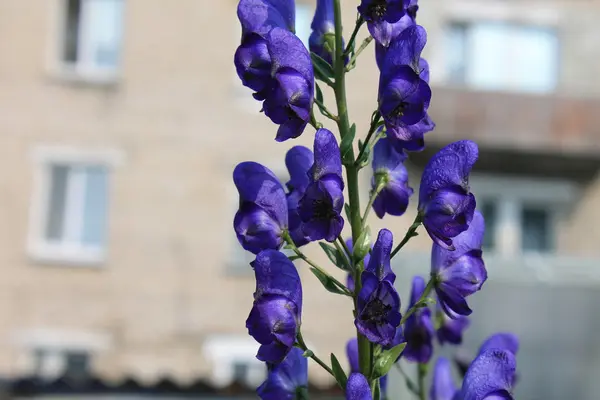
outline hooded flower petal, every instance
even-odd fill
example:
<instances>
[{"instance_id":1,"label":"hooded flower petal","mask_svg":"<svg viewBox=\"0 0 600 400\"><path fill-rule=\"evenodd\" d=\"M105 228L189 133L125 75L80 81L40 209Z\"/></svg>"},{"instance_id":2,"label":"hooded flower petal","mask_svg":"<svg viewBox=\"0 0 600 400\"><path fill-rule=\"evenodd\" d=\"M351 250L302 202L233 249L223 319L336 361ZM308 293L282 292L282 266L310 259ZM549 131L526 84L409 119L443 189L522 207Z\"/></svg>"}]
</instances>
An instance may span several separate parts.
<instances>
[{"instance_id":1,"label":"hooded flower petal","mask_svg":"<svg viewBox=\"0 0 600 400\"><path fill-rule=\"evenodd\" d=\"M402 356L407 360L415 362L424 363L429 362L433 353L433 341L434 329L431 317L431 312L429 308L425 307L419 309L409 316L405 325L404 334L407 344ZM414 276L412 283L411 300L410 307L414 306L418 301L423 293L425 288L425 282L423 278L419 276Z\"/></svg>"},{"instance_id":2,"label":"hooded flower petal","mask_svg":"<svg viewBox=\"0 0 600 400\"><path fill-rule=\"evenodd\" d=\"M373 204L373 208L377 216L381 219L387 213L391 215L400 216L406 211L410 197L413 193L413 189L408 184L408 173L404 165L406 155L402 152L400 152L395 149L391 140L386 138L381 138L375 145L373 151L373 160L372 164L373 170L372 190L374 190L380 182L384 182L385 185L376 198Z\"/></svg>"},{"instance_id":3,"label":"hooded flower petal","mask_svg":"<svg viewBox=\"0 0 600 400\"><path fill-rule=\"evenodd\" d=\"M381 41L376 41L375 46L375 50L376 62L380 70L383 68L384 60L391 45L404 29L415 24L414 20L410 15L406 14L401 19L394 23L381 23L380 31ZM386 43L385 45L381 43Z\"/></svg>"},{"instance_id":4,"label":"hooded flower petal","mask_svg":"<svg viewBox=\"0 0 600 400\"><path fill-rule=\"evenodd\" d=\"M238 7L237 14L242 26L242 35L244 36L250 33L256 33L264 36L272 29L277 27L286 29L290 31L294 31L295 23L295 4L294 0L240 0Z\"/></svg>"},{"instance_id":5,"label":"hooded flower petal","mask_svg":"<svg viewBox=\"0 0 600 400\"><path fill-rule=\"evenodd\" d=\"M293 348L282 362L277 365L269 365L268 375L266 381L261 384L257 390L258 396L263 400L296 400L298 391L307 390L308 382L308 365L307 360L303 355L303 351L297 348Z\"/></svg>"},{"instance_id":6,"label":"hooded flower petal","mask_svg":"<svg viewBox=\"0 0 600 400\"><path fill-rule=\"evenodd\" d=\"M358 11L367 23L369 31L377 43L387 46L392 38L393 30L393 23L398 22L406 13L407 0L362 0L358 7Z\"/></svg>"},{"instance_id":7,"label":"hooded flower petal","mask_svg":"<svg viewBox=\"0 0 600 400\"><path fill-rule=\"evenodd\" d=\"M402 65L390 71L382 72L380 78L378 99L379 105L379 109L388 129L392 129L396 126L416 124L425 117L431 97L431 90L426 82L408 65Z\"/></svg>"},{"instance_id":8,"label":"hooded flower petal","mask_svg":"<svg viewBox=\"0 0 600 400\"><path fill-rule=\"evenodd\" d=\"M467 230L455 237L453 241L455 250L450 251L434 242L432 249L432 276L435 276L436 281L435 288L442 308L451 318L457 315L470 315L471 311L466 302L466 297L481 289L487 278L487 272L482 257L481 247L485 228L483 216L476 210Z\"/></svg>"},{"instance_id":9,"label":"hooded flower petal","mask_svg":"<svg viewBox=\"0 0 600 400\"><path fill-rule=\"evenodd\" d=\"M256 34L248 34L236 51L234 58L234 63L236 67L236 71L244 86L248 87L256 92L262 92L267 89L271 79L271 59L268 51L267 42L264 38Z\"/></svg>"},{"instance_id":10,"label":"hooded flower petal","mask_svg":"<svg viewBox=\"0 0 600 400\"><path fill-rule=\"evenodd\" d=\"M378 277L370 272L366 271L362 273L362 287L358 297L357 304L358 312L355 322L357 329L370 341L384 346L388 346L392 344L395 338L397 328L400 324L401 316L399 312L400 304L400 299L398 294L392 283L387 280L379 281Z\"/></svg>"},{"instance_id":11,"label":"hooded flower petal","mask_svg":"<svg viewBox=\"0 0 600 400\"><path fill-rule=\"evenodd\" d=\"M256 275L256 290L254 294L254 304L246 323L250 335L261 344L257 357L261 361L277 364L283 360L295 343L297 331L300 324L302 303L302 291L300 279L293 263L282 253L272 250L265 250L257 255L256 260L251 263Z\"/></svg>"},{"instance_id":12,"label":"hooded flower petal","mask_svg":"<svg viewBox=\"0 0 600 400\"><path fill-rule=\"evenodd\" d=\"M463 331L471 324L467 317L455 314L451 317L446 314L441 308L438 302L438 308L436 316L439 326L436 332L438 340L441 345L448 343L457 345L462 343Z\"/></svg>"},{"instance_id":13,"label":"hooded flower petal","mask_svg":"<svg viewBox=\"0 0 600 400\"><path fill-rule=\"evenodd\" d=\"M511 333L497 333L492 335L485 340L481 346L479 350L479 354L491 349L501 349L509 351L515 355L518 353L519 347L519 341L517 336Z\"/></svg>"},{"instance_id":14,"label":"hooded flower petal","mask_svg":"<svg viewBox=\"0 0 600 400\"><path fill-rule=\"evenodd\" d=\"M328 129L319 129L316 133L314 145L314 163L311 171L312 177L312 182L307 189L299 204L299 214L303 223L302 227L304 235L312 241L323 239L333 242L341 232L345 220L340 216L344 205L342 171L339 147L333 134Z\"/></svg>"},{"instance_id":15,"label":"hooded flower petal","mask_svg":"<svg viewBox=\"0 0 600 400\"><path fill-rule=\"evenodd\" d=\"M410 24L404 28L391 43L388 49L383 65L383 71L390 73L396 69L408 65L418 74L420 70L419 65L419 61L427 40L427 35L425 30L422 26L414 24Z\"/></svg>"},{"instance_id":16,"label":"hooded flower petal","mask_svg":"<svg viewBox=\"0 0 600 400\"><path fill-rule=\"evenodd\" d=\"M464 379L460 395L460 400L483 400L498 399L513 400L512 391L512 386L516 371L516 361L514 355L510 351L498 349L490 349L478 355L469 368Z\"/></svg>"},{"instance_id":17,"label":"hooded flower petal","mask_svg":"<svg viewBox=\"0 0 600 400\"><path fill-rule=\"evenodd\" d=\"M311 150L303 146L294 146L286 154L285 162L290 175L290 179L286 184L289 191L287 196L289 227L289 232L292 239L298 247L305 245L311 240L304 235L301 225L302 223L298 210L299 202L310 183L309 171L312 167L314 160L313 154Z\"/></svg>"},{"instance_id":18,"label":"hooded flower petal","mask_svg":"<svg viewBox=\"0 0 600 400\"><path fill-rule=\"evenodd\" d=\"M478 156L478 148L474 142L465 140L453 143L445 147L432 157L423 172L419 193L419 204L418 209L426 229L434 241L441 246L453 250L452 238L466 230L471 222L475 208L475 198L470 192L468 180L470 172Z\"/></svg>"},{"instance_id":19,"label":"hooded flower petal","mask_svg":"<svg viewBox=\"0 0 600 400\"><path fill-rule=\"evenodd\" d=\"M234 219L234 227L239 241L244 248L256 254L265 249L279 249L283 242L281 235L282 231L288 227L287 204L283 187L274 174L267 168L255 162L244 162L237 165L232 176L240 197L240 207Z\"/></svg>"},{"instance_id":20,"label":"hooded flower petal","mask_svg":"<svg viewBox=\"0 0 600 400\"><path fill-rule=\"evenodd\" d=\"M387 136L392 142L398 152L407 151L414 152L418 152L423 150L425 146L424 135L434 129L436 125L426 113L425 116L417 123L411 125L407 125L402 123L388 127L386 132Z\"/></svg>"},{"instance_id":21,"label":"hooded flower petal","mask_svg":"<svg viewBox=\"0 0 600 400\"><path fill-rule=\"evenodd\" d=\"M448 359L440 357L435 364L432 381L432 384L430 392L430 396L431 400L452 400L458 391L458 389L455 385L452 376L450 363Z\"/></svg>"},{"instance_id":22,"label":"hooded flower petal","mask_svg":"<svg viewBox=\"0 0 600 400\"><path fill-rule=\"evenodd\" d=\"M346 400L372 400L371 390L368 382L365 377L361 374L356 372L351 374L348 380L346 387Z\"/></svg>"},{"instance_id":23,"label":"hooded flower petal","mask_svg":"<svg viewBox=\"0 0 600 400\"><path fill-rule=\"evenodd\" d=\"M387 280L392 284L395 282L396 276L392 270L390 257L393 244L393 235L388 229L381 229L377 239L371 252L371 256L365 270L375 275L380 281Z\"/></svg>"}]
</instances>

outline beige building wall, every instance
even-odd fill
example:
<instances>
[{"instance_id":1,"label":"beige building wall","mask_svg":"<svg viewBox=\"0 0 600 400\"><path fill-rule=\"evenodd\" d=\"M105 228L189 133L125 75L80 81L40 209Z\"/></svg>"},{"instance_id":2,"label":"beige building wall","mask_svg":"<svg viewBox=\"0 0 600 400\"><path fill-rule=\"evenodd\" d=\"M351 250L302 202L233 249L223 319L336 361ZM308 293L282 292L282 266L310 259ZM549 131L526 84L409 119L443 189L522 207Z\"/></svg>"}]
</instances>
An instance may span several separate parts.
<instances>
[{"instance_id":1,"label":"beige building wall","mask_svg":"<svg viewBox=\"0 0 600 400\"><path fill-rule=\"evenodd\" d=\"M216 371L204 348L207 338L231 335L246 338L245 320L250 309L255 280L249 268L239 266L248 261L235 242L231 224L238 198L230 178L235 164L244 160L260 161L285 177L283 158L286 150L297 143L312 147L312 128L299 139L281 144L274 141L276 127L258 111L260 106L240 84L233 68L233 55L240 34L235 13L236 1L180 0L126 0L122 62L116 79L97 83L65 72L57 63L62 0L27 1L3 0L0 5L0 101L0 189L0 244L0 263L4 273L0 283L0 373L21 374L33 369L32 349L50 342L57 348L72 342L95 352L94 366L99 373L116 378L130 374L149 380L169 374L184 380ZM106 258L93 265L42 261L28 249L37 201L37 153L95 154L110 160L109 232ZM346 340L354 334L350 300L326 293L304 265L298 265L304 284L303 335L324 358L332 351L343 357ZM377 76L373 58L364 56L349 78L350 110L362 133L376 104ZM597 257L600 251L587 230L600 194L595 186L583 190L582 207L569 216L568 249ZM434 1L423 8L423 22L429 30L432 74L438 84L443 81L443 34L439 27L450 7ZM581 48L575 57L564 56L560 90L596 94L600 87L579 84L585 72L574 73L584 55L593 63L600 59ZM400 239L414 217L414 209L404 217L372 222L373 233L386 225ZM572 25L564 37L564 48L572 51L581 33ZM426 250L430 242L424 233L410 243L407 250ZM351 31L356 10L345 3L346 31ZM307 253L325 264L326 260L313 244ZM370 168L362 173L366 203ZM552 9L548 18L563 21L564 13ZM417 193L418 169L411 170L412 184ZM578 29L588 30L594 18L582 22ZM322 381L326 378L315 368L314 376Z\"/></svg>"}]
</instances>

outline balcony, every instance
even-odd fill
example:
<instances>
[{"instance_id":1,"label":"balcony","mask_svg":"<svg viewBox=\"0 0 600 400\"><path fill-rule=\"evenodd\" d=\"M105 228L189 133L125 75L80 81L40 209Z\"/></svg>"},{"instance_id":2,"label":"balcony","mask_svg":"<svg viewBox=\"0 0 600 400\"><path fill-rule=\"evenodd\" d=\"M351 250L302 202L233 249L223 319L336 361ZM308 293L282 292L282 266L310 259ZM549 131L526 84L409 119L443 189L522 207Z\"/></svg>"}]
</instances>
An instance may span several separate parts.
<instances>
[{"instance_id":1,"label":"balcony","mask_svg":"<svg viewBox=\"0 0 600 400\"><path fill-rule=\"evenodd\" d=\"M433 88L433 96L430 112L437 125L435 133L427 136L431 151L451 141L462 139L472 139L480 145L481 153L479 168L495 170L501 169L505 172L539 174L545 175L554 174L569 177L595 173L600 166L600 99L567 97L562 95L535 95L519 93L474 91L439 86ZM429 157L430 151L414 157L417 162L422 157ZM505 162L509 156L511 163Z\"/></svg>"}]
</instances>

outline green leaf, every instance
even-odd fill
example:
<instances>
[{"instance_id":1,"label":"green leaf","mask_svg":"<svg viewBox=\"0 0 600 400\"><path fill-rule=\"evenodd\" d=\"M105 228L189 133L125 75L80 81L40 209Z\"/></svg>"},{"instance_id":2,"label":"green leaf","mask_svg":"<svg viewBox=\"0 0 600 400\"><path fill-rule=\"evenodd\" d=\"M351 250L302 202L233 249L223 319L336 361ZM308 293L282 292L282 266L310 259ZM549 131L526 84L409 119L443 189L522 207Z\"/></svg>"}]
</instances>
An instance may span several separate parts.
<instances>
[{"instance_id":1,"label":"green leaf","mask_svg":"<svg viewBox=\"0 0 600 400\"><path fill-rule=\"evenodd\" d=\"M332 370L334 374L334 376L339 386L344 390L346 389L347 381L348 379L346 374L335 355L331 352L331 358Z\"/></svg>"},{"instance_id":2,"label":"green leaf","mask_svg":"<svg viewBox=\"0 0 600 400\"><path fill-rule=\"evenodd\" d=\"M354 244L353 249L353 257L355 262L359 262L364 259L365 256L369 253L371 242L371 234L370 227L367 226L361 233L358 239L356 244Z\"/></svg>"},{"instance_id":3,"label":"green leaf","mask_svg":"<svg viewBox=\"0 0 600 400\"><path fill-rule=\"evenodd\" d=\"M332 293L345 295L346 293L338 287L330 276L324 273L313 267L309 268L313 274L317 277L322 284L326 290Z\"/></svg>"},{"instance_id":4,"label":"green leaf","mask_svg":"<svg viewBox=\"0 0 600 400\"><path fill-rule=\"evenodd\" d=\"M346 258L333 246L323 242L319 242L320 246L326 254L331 262L337 267L341 269L346 271L348 270L347 265L347 261L343 259Z\"/></svg>"},{"instance_id":5,"label":"green leaf","mask_svg":"<svg viewBox=\"0 0 600 400\"><path fill-rule=\"evenodd\" d=\"M321 57L315 53L311 52L310 56L314 67L315 76L319 79L327 82L334 77L334 71L331 65Z\"/></svg>"},{"instance_id":6,"label":"green leaf","mask_svg":"<svg viewBox=\"0 0 600 400\"><path fill-rule=\"evenodd\" d=\"M387 374L406 346L406 343L402 343L390 349L383 351L375 363L374 372L373 378L378 378L383 376Z\"/></svg>"},{"instance_id":7,"label":"green leaf","mask_svg":"<svg viewBox=\"0 0 600 400\"><path fill-rule=\"evenodd\" d=\"M317 82L316 84L315 82L316 90L316 99L320 102L322 103L323 101L323 94L321 89Z\"/></svg>"},{"instance_id":8,"label":"green leaf","mask_svg":"<svg viewBox=\"0 0 600 400\"><path fill-rule=\"evenodd\" d=\"M356 123L351 125L349 133L345 135L341 142L340 147L340 152L341 156L344 161L352 163L354 160L347 160L351 149L352 149L354 140L356 133Z\"/></svg>"}]
</instances>

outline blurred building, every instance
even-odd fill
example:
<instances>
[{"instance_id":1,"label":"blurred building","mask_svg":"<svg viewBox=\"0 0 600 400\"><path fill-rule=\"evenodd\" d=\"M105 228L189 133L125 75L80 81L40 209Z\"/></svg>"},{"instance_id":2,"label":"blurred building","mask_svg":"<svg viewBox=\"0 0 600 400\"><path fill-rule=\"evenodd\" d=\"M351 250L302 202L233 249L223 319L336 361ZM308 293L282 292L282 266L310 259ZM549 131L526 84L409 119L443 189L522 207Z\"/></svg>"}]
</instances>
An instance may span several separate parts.
<instances>
[{"instance_id":1,"label":"blurred building","mask_svg":"<svg viewBox=\"0 0 600 400\"><path fill-rule=\"evenodd\" d=\"M253 258L238 246L231 226L238 199L230 177L236 163L249 159L265 163L286 181L283 153L295 143L311 147L311 128L298 141L274 143L275 128L236 77L232 58L241 33L235 16L236 0L46 0L42 2L3 0L0 4L0 151L0 221L0 262L5 270L0 285L0 374L10 377L33 375L50 379L66 374L92 373L115 380L130 376L147 383L166 377L185 383L204 376L223 386L237 378L255 384L263 380L264 368L254 357L257 345L245 332L245 320L251 306L254 278L248 263ZM416 188L420 168L435 149L455 139L476 139L482 151L471 183L487 222L486 251L490 282L474 299L475 317L465 345L473 351L487 334L505 329L521 335L519 399L594 399L599 383L592 378L600 373L600 343L596 337L595 303L599 300L600 168L600 49L597 44L600 3L592 1L455 1L425 0L419 18L430 34L427 51L434 93L431 112L438 128L427 136L428 150L410 157L412 184ZM343 355L346 340L354 334L350 301L326 293L306 268L298 264L304 284L304 336L317 353ZM377 69L367 50L349 77L350 114L364 132L376 103ZM429 238L421 234L396 261L404 294L411 272L427 273ZM306 42L315 1L298 1L297 32ZM372 229L388 226L399 239L411 222L414 210L405 217L372 222ZM344 3L348 32L354 21L355 7ZM312 246L308 253L325 264L327 260ZM362 171L366 202L369 168ZM319 384L328 379L316 368L313 375Z\"/></svg>"}]
</instances>

